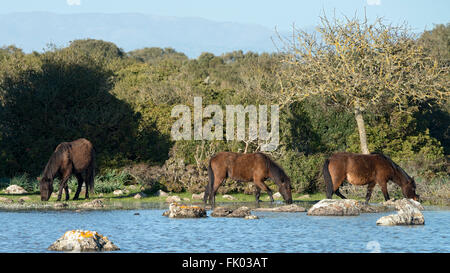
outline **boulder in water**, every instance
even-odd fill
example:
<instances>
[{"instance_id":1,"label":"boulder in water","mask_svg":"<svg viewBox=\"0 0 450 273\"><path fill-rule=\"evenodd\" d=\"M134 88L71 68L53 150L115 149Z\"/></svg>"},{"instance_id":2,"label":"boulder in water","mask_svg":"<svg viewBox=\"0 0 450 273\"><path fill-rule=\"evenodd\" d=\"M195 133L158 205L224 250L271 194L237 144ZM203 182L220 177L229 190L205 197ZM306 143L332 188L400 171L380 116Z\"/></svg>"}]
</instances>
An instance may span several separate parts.
<instances>
[{"instance_id":1,"label":"boulder in water","mask_svg":"<svg viewBox=\"0 0 450 273\"><path fill-rule=\"evenodd\" d=\"M216 217L231 217L244 218L251 215L251 209L247 207L243 206L236 209L227 208L223 207L216 207L212 213L211 212L211 216Z\"/></svg>"},{"instance_id":2,"label":"boulder in water","mask_svg":"<svg viewBox=\"0 0 450 273\"><path fill-rule=\"evenodd\" d=\"M71 251L75 252L96 251L110 251L119 250L119 248L115 245L106 237L102 235L95 231L73 230L68 231L61 237L51 245L49 246L48 250L59 251Z\"/></svg>"},{"instance_id":3,"label":"boulder in water","mask_svg":"<svg viewBox=\"0 0 450 273\"><path fill-rule=\"evenodd\" d=\"M190 206L180 205L174 202L169 205L169 210L163 213L163 216L167 216L170 218L198 218L207 217L206 210L203 208L196 206Z\"/></svg>"},{"instance_id":4,"label":"boulder in water","mask_svg":"<svg viewBox=\"0 0 450 273\"><path fill-rule=\"evenodd\" d=\"M287 205L271 208L259 208L253 210L255 211L274 212L305 212L306 210L306 209L295 204L289 204L291 205Z\"/></svg>"},{"instance_id":5,"label":"boulder in water","mask_svg":"<svg viewBox=\"0 0 450 273\"><path fill-rule=\"evenodd\" d=\"M316 216L356 216L360 214L360 207L361 205L359 201L350 199L324 199L319 202L315 204L308 210L307 215Z\"/></svg>"},{"instance_id":6,"label":"boulder in water","mask_svg":"<svg viewBox=\"0 0 450 273\"><path fill-rule=\"evenodd\" d=\"M423 225L425 222L424 217L420 210L421 207L423 209L422 205L418 202L412 199L408 199L404 198L395 202L395 206L399 213L392 215L384 216L377 220L376 224L379 225Z\"/></svg>"}]
</instances>

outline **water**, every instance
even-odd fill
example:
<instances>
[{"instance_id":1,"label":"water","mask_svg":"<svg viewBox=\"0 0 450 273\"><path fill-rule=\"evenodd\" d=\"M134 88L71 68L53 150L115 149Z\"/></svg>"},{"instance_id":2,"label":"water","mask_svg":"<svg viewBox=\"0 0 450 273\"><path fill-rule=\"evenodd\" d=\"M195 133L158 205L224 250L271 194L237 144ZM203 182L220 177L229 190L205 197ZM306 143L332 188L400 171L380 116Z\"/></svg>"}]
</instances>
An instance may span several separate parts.
<instances>
[{"instance_id":1,"label":"water","mask_svg":"<svg viewBox=\"0 0 450 273\"><path fill-rule=\"evenodd\" d=\"M104 235L121 248L120 252L275 252L370 252L374 251L387 252L450 252L450 210L427 210L423 212L426 221L424 226L396 226L390 227L376 226L376 220L391 213L364 214L353 217L315 217L300 213L252 212L261 218L257 220L247 220L240 218L171 219L162 216L163 209L142 209L136 210L85 211L80 212L66 211L34 211L12 212L0 211L0 252L49 252L46 248L68 230L77 229L95 230Z\"/></svg>"}]
</instances>

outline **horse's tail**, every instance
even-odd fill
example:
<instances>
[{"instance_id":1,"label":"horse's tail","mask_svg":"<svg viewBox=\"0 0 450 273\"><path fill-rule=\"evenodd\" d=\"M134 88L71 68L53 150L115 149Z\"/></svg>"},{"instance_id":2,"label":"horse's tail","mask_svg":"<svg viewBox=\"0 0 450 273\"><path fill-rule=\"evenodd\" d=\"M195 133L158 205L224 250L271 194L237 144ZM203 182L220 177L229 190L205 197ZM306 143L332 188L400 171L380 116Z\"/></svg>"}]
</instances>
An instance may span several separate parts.
<instances>
[{"instance_id":1,"label":"horse's tail","mask_svg":"<svg viewBox=\"0 0 450 273\"><path fill-rule=\"evenodd\" d=\"M95 175L96 161L95 148L93 147L91 155L91 161L88 173L87 181L87 187L90 193L94 193L94 185Z\"/></svg>"},{"instance_id":2,"label":"horse's tail","mask_svg":"<svg viewBox=\"0 0 450 273\"><path fill-rule=\"evenodd\" d=\"M208 171L208 175L209 181L206 187L206 188L203 200L204 200L205 205L206 204L210 194L214 186L214 174L211 165L211 159L209 162Z\"/></svg>"},{"instance_id":3,"label":"horse's tail","mask_svg":"<svg viewBox=\"0 0 450 273\"><path fill-rule=\"evenodd\" d=\"M325 182L326 188L326 195L327 199L331 199L334 191L333 190L333 185L331 176L329 170L329 159L326 159L323 168L323 174Z\"/></svg>"}]
</instances>

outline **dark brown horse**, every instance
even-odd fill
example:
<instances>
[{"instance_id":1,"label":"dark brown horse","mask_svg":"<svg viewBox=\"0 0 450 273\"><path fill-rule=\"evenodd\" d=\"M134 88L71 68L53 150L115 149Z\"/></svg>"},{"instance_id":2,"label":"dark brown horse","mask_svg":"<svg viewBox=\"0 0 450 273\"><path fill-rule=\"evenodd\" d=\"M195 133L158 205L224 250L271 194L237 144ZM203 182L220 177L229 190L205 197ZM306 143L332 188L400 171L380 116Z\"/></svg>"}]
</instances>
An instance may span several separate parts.
<instances>
[{"instance_id":1,"label":"dark brown horse","mask_svg":"<svg viewBox=\"0 0 450 273\"><path fill-rule=\"evenodd\" d=\"M403 195L407 198L418 200L419 196L415 194L416 185L414 179L410 177L405 171L388 157L380 153L364 154L358 154L341 152L334 154L326 160L323 169L323 173L327 190L326 194L328 199L332 198L333 193L344 199L346 198L339 191L339 187L345 180L354 185L367 185L366 204L369 201L374 187L377 183L381 187L385 200L389 200L389 195L387 189L387 182L390 180L397 184L401 187Z\"/></svg>"},{"instance_id":2,"label":"dark brown horse","mask_svg":"<svg viewBox=\"0 0 450 273\"><path fill-rule=\"evenodd\" d=\"M206 188L204 198L205 206L208 200L208 197L213 209L215 204L215 195L220 185L224 182L227 177L240 182L253 182L256 187L255 194L256 202L259 202L260 191L265 190L269 195L272 202L274 202L271 189L263 182L270 177L279 187L279 191L287 203L292 203L290 179L285 173L283 169L265 154L261 153L244 154L229 152L221 152L210 158L208 170L209 182Z\"/></svg>"},{"instance_id":3,"label":"dark brown horse","mask_svg":"<svg viewBox=\"0 0 450 273\"><path fill-rule=\"evenodd\" d=\"M60 201L62 193L62 189L64 188L66 195L66 200L69 200L69 194L67 181L73 173L78 181L78 187L73 200L77 200L79 196L83 182L85 182L86 187L85 198L89 199L89 192L93 193L94 187L95 152L94 148L91 142L85 139L79 139L72 142L64 142L58 145L49 160L44 170L42 177L38 178L40 185L41 201L48 201L53 191L53 182L54 178L59 177L61 181L59 188L57 201Z\"/></svg>"}]
</instances>

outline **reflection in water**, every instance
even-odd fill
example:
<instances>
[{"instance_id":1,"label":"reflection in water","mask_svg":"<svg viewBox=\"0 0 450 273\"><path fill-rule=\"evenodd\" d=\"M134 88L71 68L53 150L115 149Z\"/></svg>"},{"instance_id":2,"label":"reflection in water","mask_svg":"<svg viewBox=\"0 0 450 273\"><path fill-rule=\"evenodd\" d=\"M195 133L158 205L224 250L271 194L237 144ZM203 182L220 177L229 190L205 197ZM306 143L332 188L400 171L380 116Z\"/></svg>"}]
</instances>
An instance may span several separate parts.
<instances>
[{"instance_id":1,"label":"reflection in water","mask_svg":"<svg viewBox=\"0 0 450 273\"><path fill-rule=\"evenodd\" d=\"M44 211L0 212L0 252L47 252L46 248L68 230L75 229L95 230L109 238L120 247L122 252L371 252L375 250L382 252L450 252L450 210L424 210L425 226L408 227L402 226L388 227L376 226L376 219L392 213L363 214L352 217L315 217L300 213L253 212L261 218L257 220L248 220L237 218L170 219L161 215L168 204L142 203L140 209L93 211ZM126 208L126 203L116 205ZM250 207L251 203L244 204ZM238 206L243 204L233 204Z\"/></svg>"}]
</instances>

